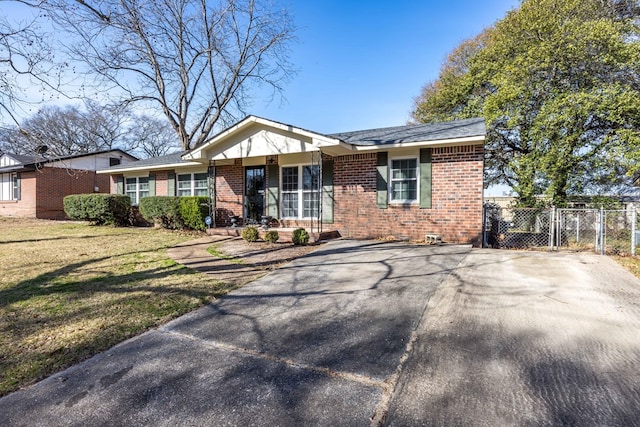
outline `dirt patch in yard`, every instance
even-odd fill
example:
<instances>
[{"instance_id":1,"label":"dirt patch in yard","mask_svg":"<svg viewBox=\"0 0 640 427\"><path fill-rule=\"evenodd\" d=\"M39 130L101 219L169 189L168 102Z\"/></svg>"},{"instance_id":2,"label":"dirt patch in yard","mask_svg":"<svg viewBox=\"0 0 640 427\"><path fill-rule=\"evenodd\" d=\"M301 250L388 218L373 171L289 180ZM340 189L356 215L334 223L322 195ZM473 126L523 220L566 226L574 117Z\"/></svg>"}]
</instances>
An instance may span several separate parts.
<instances>
[{"instance_id":1,"label":"dirt patch in yard","mask_svg":"<svg viewBox=\"0 0 640 427\"><path fill-rule=\"evenodd\" d=\"M320 245L294 245L290 243L275 243L259 242L249 243L241 239L231 239L214 244L220 251L234 259L240 259L242 263L256 267L267 269L274 269L281 265L317 249Z\"/></svg>"},{"instance_id":2,"label":"dirt patch in yard","mask_svg":"<svg viewBox=\"0 0 640 427\"><path fill-rule=\"evenodd\" d=\"M227 238L205 237L203 238L180 244L168 250L168 255L177 262L195 270L209 274L218 280L237 286L241 286L295 259L318 249L319 244L309 245L294 245L290 243L275 243L259 242L249 243L240 238Z\"/></svg>"}]
</instances>

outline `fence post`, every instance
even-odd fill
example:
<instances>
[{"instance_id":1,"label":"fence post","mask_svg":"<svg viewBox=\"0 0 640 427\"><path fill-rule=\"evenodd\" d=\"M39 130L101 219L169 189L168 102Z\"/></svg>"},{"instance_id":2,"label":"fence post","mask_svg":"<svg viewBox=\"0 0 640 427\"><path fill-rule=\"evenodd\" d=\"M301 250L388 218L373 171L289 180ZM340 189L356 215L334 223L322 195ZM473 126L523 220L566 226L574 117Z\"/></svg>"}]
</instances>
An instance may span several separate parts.
<instances>
[{"instance_id":1,"label":"fence post","mask_svg":"<svg viewBox=\"0 0 640 427\"><path fill-rule=\"evenodd\" d=\"M553 251L553 245L555 230L554 232L555 218L555 206L552 205L550 209L549 218L549 239L548 241L549 251Z\"/></svg>"},{"instance_id":2,"label":"fence post","mask_svg":"<svg viewBox=\"0 0 640 427\"><path fill-rule=\"evenodd\" d=\"M556 211L555 215L556 221L556 238L555 242L556 250L559 252L562 244L562 233L564 225L563 216L563 212L562 208L556 208L555 211Z\"/></svg>"},{"instance_id":3,"label":"fence post","mask_svg":"<svg viewBox=\"0 0 640 427\"><path fill-rule=\"evenodd\" d=\"M487 246L487 208L486 204L483 204L482 219L482 248L486 248Z\"/></svg>"},{"instance_id":4,"label":"fence post","mask_svg":"<svg viewBox=\"0 0 640 427\"><path fill-rule=\"evenodd\" d=\"M604 208L605 207L601 206L600 213L600 228L599 232L601 237L600 238L600 255L605 255L605 213Z\"/></svg>"},{"instance_id":5,"label":"fence post","mask_svg":"<svg viewBox=\"0 0 640 427\"><path fill-rule=\"evenodd\" d=\"M634 256L636 255L636 244L637 246L636 237L636 227L637 213L635 205L631 205L631 255Z\"/></svg>"}]
</instances>

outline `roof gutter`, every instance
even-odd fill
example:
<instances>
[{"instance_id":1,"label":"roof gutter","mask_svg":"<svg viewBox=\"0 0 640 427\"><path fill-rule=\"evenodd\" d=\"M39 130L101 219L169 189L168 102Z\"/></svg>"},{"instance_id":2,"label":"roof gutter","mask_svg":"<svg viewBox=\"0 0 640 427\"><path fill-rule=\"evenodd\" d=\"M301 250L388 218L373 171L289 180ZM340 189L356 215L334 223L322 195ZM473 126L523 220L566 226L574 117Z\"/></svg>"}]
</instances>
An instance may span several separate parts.
<instances>
[{"instance_id":1,"label":"roof gutter","mask_svg":"<svg viewBox=\"0 0 640 427\"><path fill-rule=\"evenodd\" d=\"M372 145L361 145L353 144L354 149L357 151L372 151L385 150L391 148L402 148L425 147L441 147L467 145L476 145L483 144L486 136L482 135L481 136L477 136L461 138L428 141L410 142L404 142L388 144Z\"/></svg>"},{"instance_id":2,"label":"roof gutter","mask_svg":"<svg viewBox=\"0 0 640 427\"><path fill-rule=\"evenodd\" d=\"M196 166L201 166L204 164L200 162L184 162L180 163L166 164L141 166L135 167L111 168L99 170L96 171L97 174L116 174L126 172L146 171L151 170L160 170L180 168Z\"/></svg>"}]
</instances>

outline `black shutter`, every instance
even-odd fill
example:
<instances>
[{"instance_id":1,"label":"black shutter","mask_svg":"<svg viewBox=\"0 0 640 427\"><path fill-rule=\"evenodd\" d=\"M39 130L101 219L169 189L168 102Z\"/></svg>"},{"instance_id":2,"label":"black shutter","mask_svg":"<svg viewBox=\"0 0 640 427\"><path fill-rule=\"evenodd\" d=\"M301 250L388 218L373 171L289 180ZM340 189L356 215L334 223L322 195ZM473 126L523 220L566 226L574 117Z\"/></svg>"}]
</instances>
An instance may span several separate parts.
<instances>
[{"instance_id":1,"label":"black shutter","mask_svg":"<svg viewBox=\"0 0 640 427\"><path fill-rule=\"evenodd\" d=\"M388 152L378 152L377 155L377 204L379 208L388 208L388 182L387 184L388 176Z\"/></svg>"},{"instance_id":2,"label":"black shutter","mask_svg":"<svg viewBox=\"0 0 640 427\"><path fill-rule=\"evenodd\" d=\"M432 208L432 149L430 148L420 149L420 208Z\"/></svg>"},{"instance_id":3,"label":"black shutter","mask_svg":"<svg viewBox=\"0 0 640 427\"><path fill-rule=\"evenodd\" d=\"M322 164L322 197L321 201L322 205L322 223L334 223L334 187L333 183L334 177L334 164L333 160L325 160Z\"/></svg>"}]
</instances>

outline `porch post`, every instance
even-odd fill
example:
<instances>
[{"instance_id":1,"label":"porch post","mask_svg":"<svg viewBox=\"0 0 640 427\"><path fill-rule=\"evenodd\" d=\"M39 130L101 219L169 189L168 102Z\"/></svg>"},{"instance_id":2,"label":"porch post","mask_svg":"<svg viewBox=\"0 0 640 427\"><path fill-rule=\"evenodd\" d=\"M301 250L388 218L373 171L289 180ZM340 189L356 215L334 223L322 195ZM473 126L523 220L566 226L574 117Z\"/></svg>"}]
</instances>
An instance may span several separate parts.
<instances>
[{"instance_id":1,"label":"porch post","mask_svg":"<svg viewBox=\"0 0 640 427\"><path fill-rule=\"evenodd\" d=\"M212 161L213 164L210 164L208 168L209 190L209 215L212 219L213 228L216 228L216 169L215 160Z\"/></svg>"}]
</instances>

